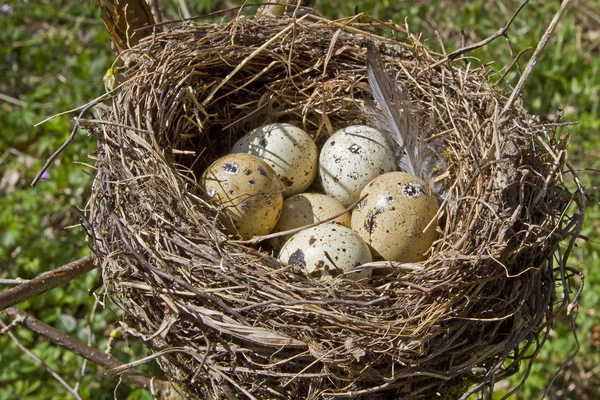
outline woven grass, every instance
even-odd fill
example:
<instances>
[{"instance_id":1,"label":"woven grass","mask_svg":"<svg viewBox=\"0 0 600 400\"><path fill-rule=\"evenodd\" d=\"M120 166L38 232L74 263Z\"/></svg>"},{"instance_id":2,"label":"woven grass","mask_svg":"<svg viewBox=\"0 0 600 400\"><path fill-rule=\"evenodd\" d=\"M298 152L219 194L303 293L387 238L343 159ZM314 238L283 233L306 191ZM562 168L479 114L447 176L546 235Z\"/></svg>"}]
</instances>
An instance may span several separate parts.
<instances>
[{"instance_id":1,"label":"woven grass","mask_svg":"<svg viewBox=\"0 0 600 400\"><path fill-rule=\"evenodd\" d=\"M553 317L556 300L555 283L564 261L556 255L559 243L574 233L582 213L572 206L574 196L562 182L567 158L564 140L553 138L553 130L517 105L502 115L507 94L493 84L484 69L471 69L463 61L432 66L441 59L415 41L404 44L383 39L350 25L334 24L324 20L263 17L239 18L224 24L191 25L147 38L123 55L128 61L124 82L112 99L112 107L87 128L98 137L97 170L88 216L94 231L90 243L101 262L106 293L125 313L128 330L144 339L166 374L189 397L217 399L382 398L459 398L471 384L480 388L512 374L524 357L537 347ZM442 144L445 169L437 175L447 194L441 208L439 235L426 261L416 264L379 263L391 268L364 284L341 278L325 282L309 279L303 272L282 266L260 244L250 245L224 234L218 221L219 210L199 188L198 180L204 168L249 130L267 122L288 122L305 128L320 146L335 130L355 123L370 124L365 104L371 98L365 72L366 40L377 42L388 68L406 88L417 107L425 138Z\"/></svg>"}]
</instances>

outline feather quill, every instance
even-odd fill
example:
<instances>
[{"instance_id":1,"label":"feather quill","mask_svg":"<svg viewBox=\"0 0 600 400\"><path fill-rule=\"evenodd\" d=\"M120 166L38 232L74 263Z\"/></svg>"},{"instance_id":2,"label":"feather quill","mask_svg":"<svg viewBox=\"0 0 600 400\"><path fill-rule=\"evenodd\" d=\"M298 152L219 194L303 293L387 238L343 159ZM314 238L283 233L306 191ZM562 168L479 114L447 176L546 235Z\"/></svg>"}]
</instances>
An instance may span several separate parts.
<instances>
[{"instance_id":1,"label":"feather quill","mask_svg":"<svg viewBox=\"0 0 600 400\"><path fill-rule=\"evenodd\" d=\"M366 66L369 84L374 98L379 108L372 107L376 127L387 135L396 155L400 169L416 176L428 182L433 192L443 198L441 185L433 183L434 170L440 167L441 160L437 152L429 145L424 145L424 139L421 135L416 107L411 101L406 90L400 85L385 71L382 58L374 43L367 42L367 61Z\"/></svg>"}]
</instances>

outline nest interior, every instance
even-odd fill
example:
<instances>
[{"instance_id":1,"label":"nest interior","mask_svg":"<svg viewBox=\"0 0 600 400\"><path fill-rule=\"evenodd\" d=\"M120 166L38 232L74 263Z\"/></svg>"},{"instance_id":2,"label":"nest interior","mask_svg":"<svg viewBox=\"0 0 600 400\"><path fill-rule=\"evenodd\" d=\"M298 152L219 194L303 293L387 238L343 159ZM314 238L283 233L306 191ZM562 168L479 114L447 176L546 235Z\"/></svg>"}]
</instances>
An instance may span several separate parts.
<instances>
[{"instance_id":1,"label":"nest interior","mask_svg":"<svg viewBox=\"0 0 600 400\"><path fill-rule=\"evenodd\" d=\"M429 398L437 393L447 398L460 397L471 384L484 385L510 375L550 321L555 297L555 252L560 241L572 233L573 223L567 211L572 197L560 178L566 158L564 143L552 138L552 132L518 105L503 114L504 92L492 84L484 69L472 69L464 62L436 64L440 59L417 42L403 45L345 25L319 20L264 17L240 17L228 23L187 26L148 38L123 55L128 64L110 108L101 117L102 121L86 127L98 137L97 173L89 206L90 244L101 262L106 292L125 312L128 331L141 337L153 352L162 352L158 360L167 377L191 398L317 398L330 397L385 398L400 397ZM342 278L326 282L309 279L303 272L282 266L266 251L222 234L217 209L199 189L198 178L209 162L224 154L243 133L267 122L288 122L304 128L320 144L339 127L370 122L364 106L370 95L365 69L366 40L377 42L389 70L394 72L418 108L425 139L441 141L445 166L437 178L446 191L438 237L424 263L406 265L393 263L386 273L361 284Z\"/></svg>"}]
</instances>

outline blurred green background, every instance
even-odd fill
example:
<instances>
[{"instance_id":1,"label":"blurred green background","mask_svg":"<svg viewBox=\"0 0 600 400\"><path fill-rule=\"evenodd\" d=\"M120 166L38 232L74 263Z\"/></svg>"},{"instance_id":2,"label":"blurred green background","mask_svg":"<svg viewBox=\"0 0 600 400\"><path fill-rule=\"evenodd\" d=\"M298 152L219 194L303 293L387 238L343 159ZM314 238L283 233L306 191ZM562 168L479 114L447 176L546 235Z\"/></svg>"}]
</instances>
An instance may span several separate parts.
<instances>
[{"instance_id":1,"label":"blurred green background","mask_svg":"<svg viewBox=\"0 0 600 400\"><path fill-rule=\"evenodd\" d=\"M95 140L82 131L78 132L74 142L50 168L50 179L31 189L29 184L43 163L68 136L72 127L74 114L59 116L39 126L33 125L47 117L82 105L105 92L102 77L114 60L98 9L91 1L0 1L0 200L0 279L17 278L28 279L88 254L83 233L70 206L84 207L89 194L93 161L87 155L95 150ZM525 89L524 99L529 110L545 119L552 119L557 109L565 110L564 121L579 121L578 125L565 128L570 134L570 159L575 166L589 169L579 172L584 183L589 190L587 216L583 237L568 265L585 271L585 288L578 313L578 334L582 348L574 360L558 377L549 392L549 398L600 399L600 316L594 308L600 301L600 221L598 186L600 163L599 129L600 59L600 0L573 1L550 41ZM507 21L520 3L510 0L497 1L413 0L353 1L319 0L314 7L329 18L340 18L362 12L403 25L407 22L412 33L422 33L422 41L435 50L442 51L436 33L441 37L447 52L460 47L462 39L471 44L491 35ZM118 326L118 311L111 305L95 308L96 299L87 294L98 278L98 271L93 271L63 287L25 302L20 308L79 340L102 350L106 349L110 335ZM20 342L76 389L82 399L141 399L152 398L148 393L128 386L101 376L100 369L22 328L11 329ZM74 397L39 364L23 353L7 335L0 337L0 399L69 399ZM557 324L534 366L527 382L516 398L540 398L557 368L576 348L565 316ZM510 41L515 53L536 44L561 2L537 0L530 3L516 19L509 32ZM172 19L182 14L183 3L193 16L234 6L239 1L188 1L160 0L167 18ZM512 61L506 39L499 38L487 47L471 53L473 64L485 63L501 72ZM145 356L144 347L135 338L121 337L111 343L111 353L124 362ZM499 398L522 378L522 371L508 382L499 383L494 398ZM506 78L514 85L519 75L515 68ZM524 67L530 52L524 55L520 64ZM159 371L150 365L144 370Z\"/></svg>"}]
</instances>

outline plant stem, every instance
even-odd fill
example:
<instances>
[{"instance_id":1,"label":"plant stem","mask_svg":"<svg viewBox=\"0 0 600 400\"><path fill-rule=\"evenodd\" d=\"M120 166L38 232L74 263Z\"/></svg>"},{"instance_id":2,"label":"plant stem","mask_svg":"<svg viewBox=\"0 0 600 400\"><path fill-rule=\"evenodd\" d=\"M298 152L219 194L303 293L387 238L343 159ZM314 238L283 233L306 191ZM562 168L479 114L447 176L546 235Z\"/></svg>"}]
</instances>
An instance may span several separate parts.
<instances>
[{"instance_id":1,"label":"plant stem","mask_svg":"<svg viewBox=\"0 0 600 400\"><path fill-rule=\"evenodd\" d=\"M69 282L75 278L88 272L96 268L93 255L89 255L80 259L67 264L54 270L45 272L35 278L20 284L1 293L0 294L0 311L4 310L17 304Z\"/></svg>"},{"instance_id":2,"label":"plant stem","mask_svg":"<svg viewBox=\"0 0 600 400\"><path fill-rule=\"evenodd\" d=\"M79 342L68 335L55 329L49 325L22 311L14 307L10 307L3 311L3 312L23 326L51 341L53 343L82 357L106 369L111 369L123 366L122 362L108 354ZM154 379L139 373L135 374L127 374L123 374L123 379L129 383L148 390L162 398L162 395L170 391L170 384L162 380Z\"/></svg>"}]
</instances>

